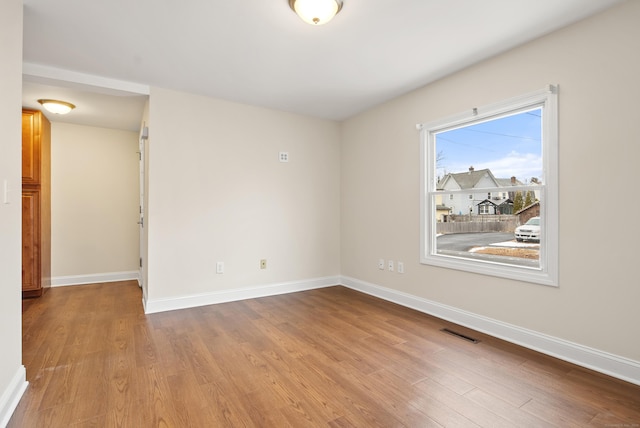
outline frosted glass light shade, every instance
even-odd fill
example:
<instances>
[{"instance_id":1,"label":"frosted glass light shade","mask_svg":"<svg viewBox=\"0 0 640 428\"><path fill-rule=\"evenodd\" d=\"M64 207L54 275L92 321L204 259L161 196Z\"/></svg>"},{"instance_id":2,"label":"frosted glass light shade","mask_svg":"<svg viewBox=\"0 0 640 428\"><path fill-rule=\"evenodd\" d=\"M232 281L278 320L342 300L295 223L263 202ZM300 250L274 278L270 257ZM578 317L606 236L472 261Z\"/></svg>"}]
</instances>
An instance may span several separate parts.
<instances>
[{"instance_id":1,"label":"frosted glass light shade","mask_svg":"<svg viewBox=\"0 0 640 428\"><path fill-rule=\"evenodd\" d=\"M342 8L342 0L289 0L290 7L306 22L312 25L321 25L330 21Z\"/></svg>"},{"instance_id":2,"label":"frosted glass light shade","mask_svg":"<svg viewBox=\"0 0 640 428\"><path fill-rule=\"evenodd\" d=\"M55 100L45 99L39 99L38 102L46 109L50 112L56 114L68 114L71 110L75 108L75 105L67 102Z\"/></svg>"}]
</instances>

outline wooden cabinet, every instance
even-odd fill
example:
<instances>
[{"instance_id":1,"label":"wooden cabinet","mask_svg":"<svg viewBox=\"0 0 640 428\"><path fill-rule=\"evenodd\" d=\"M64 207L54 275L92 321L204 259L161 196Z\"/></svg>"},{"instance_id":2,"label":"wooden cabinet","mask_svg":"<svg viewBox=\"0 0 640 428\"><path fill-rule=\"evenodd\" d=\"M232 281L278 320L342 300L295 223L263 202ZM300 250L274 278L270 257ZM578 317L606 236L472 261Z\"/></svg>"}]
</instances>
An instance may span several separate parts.
<instances>
[{"instance_id":1,"label":"wooden cabinet","mask_svg":"<svg viewBox=\"0 0 640 428\"><path fill-rule=\"evenodd\" d=\"M22 116L22 289L23 297L38 297L51 285L51 224L50 157L50 123L40 111L23 109Z\"/></svg>"},{"instance_id":2,"label":"wooden cabinet","mask_svg":"<svg viewBox=\"0 0 640 428\"><path fill-rule=\"evenodd\" d=\"M33 189L27 189L22 191L22 287L23 291L38 292L41 288L40 238L40 191Z\"/></svg>"}]
</instances>

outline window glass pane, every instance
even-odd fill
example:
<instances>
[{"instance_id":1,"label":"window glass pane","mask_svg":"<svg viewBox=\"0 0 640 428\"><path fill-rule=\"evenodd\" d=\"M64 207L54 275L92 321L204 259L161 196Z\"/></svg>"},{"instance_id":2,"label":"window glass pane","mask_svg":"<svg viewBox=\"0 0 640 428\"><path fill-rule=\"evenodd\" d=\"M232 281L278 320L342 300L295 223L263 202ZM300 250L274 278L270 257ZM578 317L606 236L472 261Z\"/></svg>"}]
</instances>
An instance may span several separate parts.
<instances>
[{"instance_id":1,"label":"window glass pane","mask_svg":"<svg viewBox=\"0 0 640 428\"><path fill-rule=\"evenodd\" d=\"M436 133L436 174L442 178L448 173L468 172L471 167L476 170L489 169L496 178L506 178L515 177L526 183L531 177L542 178L542 146L541 142L542 122L542 108L536 109L449 130Z\"/></svg>"},{"instance_id":2,"label":"window glass pane","mask_svg":"<svg viewBox=\"0 0 640 428\"><path fill-rule=\"evenodd\" d=\"M437 212L435 254L459 258L533 268L540 268L540 228L538 216L533 216L534 224L537 219L539 224L527 225L525 219L519 230L519 238L516 238L516 228L519 223L514 215L503 215L481 214L471 220L463 219L458 216L448 214L448 209L438 207Z\"/></svg>"},{"instance_id":3,"label":"window glass pane","mask_svg":"<svg viewBox=\"0 0 640 428\"><path fill-rule=\"evenodd\" d=\"M437 236L434 243L432 254L540 269L540 225L529 224L515 230L533 217L539 218L541 212L543 182L542 133L542 108L538 107L513 114L438 132L433 136L436 156L433 196L437 212L435 229ZM441 203L438 192L445 192L451 195L446 205Z\"/></svg>"}]
</instances>

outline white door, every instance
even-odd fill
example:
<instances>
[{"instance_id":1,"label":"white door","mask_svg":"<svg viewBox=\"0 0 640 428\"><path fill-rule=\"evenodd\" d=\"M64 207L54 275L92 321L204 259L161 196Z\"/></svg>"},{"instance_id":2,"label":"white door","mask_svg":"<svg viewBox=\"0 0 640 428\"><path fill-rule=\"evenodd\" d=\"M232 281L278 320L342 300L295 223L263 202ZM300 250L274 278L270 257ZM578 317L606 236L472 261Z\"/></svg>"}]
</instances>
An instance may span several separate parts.
<instances>
[{"instance_id":1,"label":"white door","mask_svg":"<svg viewBox=\"0 0 640 428\"><path fill-rule=\"evenodd\" d=\"M139 218L138 222L139 228L139 286L145 290L144 283L145 278L143 265L145 265L144 255L146 254L146 242L144 230L145 226L145 174L145 147L148 137L148 127L143 125L140 133L139 144Z\"/></svg>"}]
</instances>

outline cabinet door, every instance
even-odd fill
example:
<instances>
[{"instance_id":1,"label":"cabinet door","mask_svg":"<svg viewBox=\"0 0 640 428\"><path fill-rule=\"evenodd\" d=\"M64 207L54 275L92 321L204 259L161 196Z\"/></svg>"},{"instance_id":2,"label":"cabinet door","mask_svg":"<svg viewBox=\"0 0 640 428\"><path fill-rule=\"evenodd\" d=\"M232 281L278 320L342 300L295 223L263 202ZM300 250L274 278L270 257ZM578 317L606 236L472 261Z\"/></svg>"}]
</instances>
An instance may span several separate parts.
<instances>
[{"instance_id":1,"label":"cabinet door","mask_svg":"<svg viewBox=\"0 0 640 428\"><path fill-rule=\"evenodd\" d=\"M40 191L36 189L23 189L22 197L22 291L41 290L40 260Z\"/></svg>"},{"instance_id":2,"label":"cabinet door","mask_svg":"<svg viewBox=\"0 0 640 428\"><path fill-rule=\"evenodd\" d=\"M40 152L40 131L39 112L33 111L23 110L22 115L22 180L23 184L36 184L40 183Z\"/></svg>"}]
</instances>

